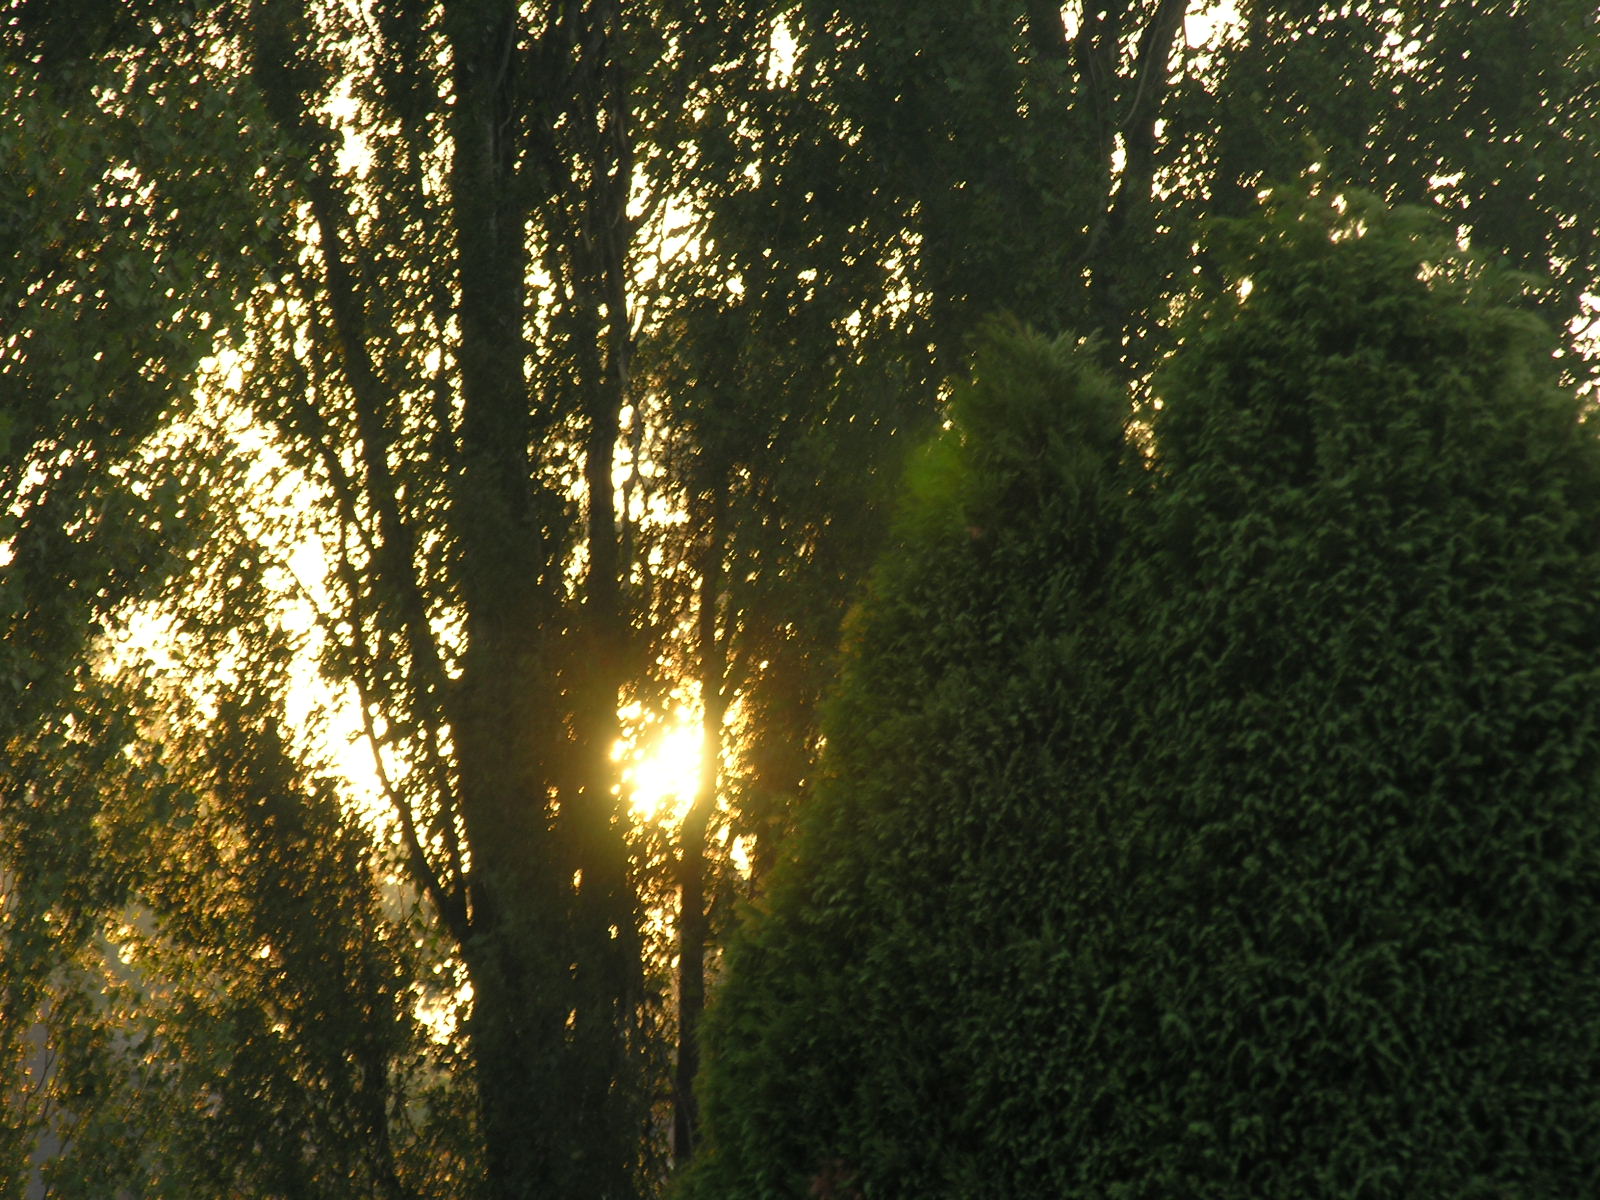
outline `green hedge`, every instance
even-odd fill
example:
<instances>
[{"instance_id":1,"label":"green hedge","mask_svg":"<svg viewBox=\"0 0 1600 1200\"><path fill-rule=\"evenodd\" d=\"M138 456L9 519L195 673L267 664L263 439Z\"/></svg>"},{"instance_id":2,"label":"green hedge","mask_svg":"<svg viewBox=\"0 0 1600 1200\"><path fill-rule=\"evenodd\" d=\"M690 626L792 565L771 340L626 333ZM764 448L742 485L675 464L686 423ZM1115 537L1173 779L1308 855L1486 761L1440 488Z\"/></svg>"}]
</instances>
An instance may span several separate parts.
<instances>
[{"instance_id":1,"label":"green hedge","mask_svg":"<svg viewBox=\"0 0 1600 1200\"><path fill-rule=\"evenodd\" d=\"M684 1197L1580 1197L1600 1186L1600 450L1573 397L1554 386L1547 340L1530 320L1494 300L1496 285L1418 221L1355 201L1339 212L1316 201L1291 204L1234 239L1235 275L1252 283L1191 315L1182 351L1157 384L1159 403L1125 434L1126 399L1089 366L1089 352L1009 328L990 329L952 406L952 426L913 469L896 539L851 627L844 680L829 715L825 782L766 901L732 949L707 1031L707 1152L679 1186Z\"/></svg>"}]
</instances>

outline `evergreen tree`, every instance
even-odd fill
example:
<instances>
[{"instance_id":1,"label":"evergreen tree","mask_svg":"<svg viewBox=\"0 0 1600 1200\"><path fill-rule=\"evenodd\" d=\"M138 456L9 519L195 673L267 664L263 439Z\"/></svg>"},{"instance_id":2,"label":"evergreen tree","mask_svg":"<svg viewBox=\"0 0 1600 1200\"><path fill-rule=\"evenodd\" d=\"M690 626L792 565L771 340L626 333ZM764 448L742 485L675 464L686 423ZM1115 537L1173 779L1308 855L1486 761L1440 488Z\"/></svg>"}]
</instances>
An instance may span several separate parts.
<instances>
[{"instance_id":1,"label":"evergreen tree","mask_svg":"<svg viewBox=\"0 0 1600 1200\"><path fill-rule=\"evenodd\" d=\"M1479 246L1556 278L1541 300L1554 324L1592 317L1594 152L1595 10L1590 0L1473 0L1449 5L1360 1L1071 0L1068 4L986 0L739 0L684 45L696 94L681 120L686 152L645 157L642 166L702 219L691 265L663 275L672 294L692 293L681 320L701 346L694 373L723 376L712 386L666 390L663 404L675 439L702 449L668 486L692 492L709 472L725 505L687 505L695 553L677 560L704 581L683 606L713 600L724 642L695 664L743 724L724 740L718 816L755 843L756 885L815 779L816 698L831 679L838 624L883 536L881 489L860 486L894 465L935 415L938 382L958 364L971 329L995 312L1019 312L1044 329L1100 330L1099 357L1140 382L1173 346L1172 310L1186 303L1210 260L1193 252L1207 214L1249 212L1259 189L1311 165L1398 203L1438 202ZM718 475L732 425L751 446ZM686 885L682 927L697 925L700 887ZM693 820L682 837L685 862L698 854ZM1593 368L1577 353L1565 361L1574 379Z\"/></svg>"},{"instance_id":2,"label":"evergreen tree","mask_svg":"<svg viewBox=\"0 0 1600 1200\"><path fill-rule=\"evenodd\" d=\"M878 571L831 716L823 792L762 913L736 946L712 1016L704 1091L710 1146L687 1195L1550 1196L1592 1192L1600 1131L1595 930L1600 930L1599 690L1600 451L1535 322L1508 303L1519 287L1481 271L1422 219L1355 198L1282 204L1268 223L1228 227L1213 241L1237 284L1191 315L1139 436L1118 439L1112 403L1090 423L1092 386L1043 388L1038 343L981 352L946 437L913 481L897 544Z\"/></svg>"},{"instance_id":3,"label":"evergreen tree","mask_svg":"<svg viewBox=\"0 0 1600 1200\"><path fill-rule=\"evenodd\" d=\"M761 916L733 946L707 1031L713 1061L702 1081L711 1153L689 1175L689 1196L847 1194L848 1180L908 1195L949 1194L972 1146L945 1136L966 1122L990 1017L1024 974L1016 951L1027 930L1050 925L1051 897L1065 889L1063 833L1053 822L1076 743L1071 709L1086 688L1063 668L1080 627L1094 612L1137 468L1123 441L1126 396L1095 373L1085 349L995 325L977 352L973 379L956 389L950 430L911 469L908 497L867 599L850 621L843 683L831 706L820 791L802 815L796 848L776 867ZM994 1177L992 1194L1008 1194L1004 1176ZM993 1070L1026 1068L1014 1057Z\"/></svg>"}]
</instances>

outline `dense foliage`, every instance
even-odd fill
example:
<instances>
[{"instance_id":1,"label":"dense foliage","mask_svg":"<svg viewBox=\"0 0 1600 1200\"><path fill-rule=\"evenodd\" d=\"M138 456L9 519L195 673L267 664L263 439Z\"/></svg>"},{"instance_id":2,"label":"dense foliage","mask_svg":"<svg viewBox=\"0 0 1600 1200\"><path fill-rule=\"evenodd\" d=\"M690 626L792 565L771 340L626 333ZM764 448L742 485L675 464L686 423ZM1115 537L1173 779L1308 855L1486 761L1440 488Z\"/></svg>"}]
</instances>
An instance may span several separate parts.
<instances>
[{"instance_id":1,"label":"dense foliage","mask_svg":"<svg viewBox=\"0 0 1600 1200\"><path fill-rule=\"evenodd\" d=\"M1266 227L1236 227L1216 240L1239 285L1193 314L1146 423L1122 432L1123 408L1072 347L1009 331L988 336L953 404L952 427L912 474L897 539L857 617L842 687L830 713L823 788L763 907L734 948L712 1016L704 1087L709 1145L686 1187L687 1196L1259 1196L1576 1195L1592 1191L1600 1137L1596 939L1600 924L1600 611L1600 445L1556 373L1538 323L1495 299L1516 285L1486 277L1423 221L1358 200L1283 204Z\"/></svg>"},{"instance_id":2,"label":"dense foliage","mask_svg":"<svg viewBox=\"0 0 1600 1200\"><path fill-rule=\"evenodd\" d=\"M1097 331L1091 356L1142 390L1214 260L1194 250L1204 217L1250 210L1259 187L1310 167L1393 200L1439 204L1474 245L1555 281L1538 299L1556 327L1593 313L1599 17L1590 0L1238 0L832 0L223 0L0 0L0 1026L0 1066L23 1086L0 1093L0 1192L48 1156L57 1193L277 1191L631 1197L651 1193L696 1146L696 1024L736 892L757 891L817 777L817 698L833 676L840 622L885 534L885 497L903 453L941 418L942 381L986 316L1010 309L1046 328ZM698 717L708 766L681 820L631 809L618 738ZM315 765L328 737L302 718L310 695L344 696L380 768L370 790ZM258 1143L306 1150L281 1176L253 1171ZM139 663L154 604L182 633ZM230 1099L182 1119L225 1073ZM926 464L930 488L955 487L960 469ZM1102 456L1113 476L1136 465L1108 440ZM1563 370L1582 379L1591 361L1571 342ZM133 958L148 985L111 991ZM1070 391L1077 367L1037 367ZM1072 552L1110 553L1105 529ZM1109 530L1126 487L1102 495Z\"/></svg>"},{"instance_id":3,"label":"dense foliage","mask_svg":"<svg viewBox=\"0 0 1600 1200\"><path fill-rule=\"evenodd\" d=\"M723 268L744 286L730 302L765 334L851 321L854 340L908 355L910 372L930 384L959 365L964 336L997 308L1024 315L1040 328L1102 333L1102 356L1145 371L1172 345L1165 302L1187 292L1209 261L1195 252L1198 229L1209 216L1249 214L1258 188L1291 179L1316 162L1342 184L1365 188L1394 204L1438 203L1480 248L1555 280L1544 301L1552 325L1579 316L1600 262L1589 234L1598 162L1593 146L1600 15L1588 0L1486 0L1441 4L1418 0L1108 0L1063 4L1006 0L766 0L746 5L707 51L718 60L695 139L705 207ZM752 54L769 35L787 54Z\"/></svg>"}]
</instances>

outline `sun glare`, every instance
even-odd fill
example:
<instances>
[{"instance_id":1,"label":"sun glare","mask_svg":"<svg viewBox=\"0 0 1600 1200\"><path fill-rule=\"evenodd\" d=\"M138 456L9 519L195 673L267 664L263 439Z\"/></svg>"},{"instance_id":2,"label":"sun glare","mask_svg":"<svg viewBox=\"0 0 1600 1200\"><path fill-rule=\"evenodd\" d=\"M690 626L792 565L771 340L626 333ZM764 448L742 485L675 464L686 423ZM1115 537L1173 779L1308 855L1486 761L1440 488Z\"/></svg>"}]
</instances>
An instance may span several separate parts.
<instances>
[{"instance_id":1,"label":"sun glare","mask_svg":"<svg viewBox=\"0 0 1600 1200\"><path fill-rule=\"evenodd\" d=\"M636 819L677 824L692 800L700 780L701 752L700 730L692 712L681 708L671 721L646 734L638 742L621 744L619 756L623 764L622 781Z\"/></svg>"}]
</instances>

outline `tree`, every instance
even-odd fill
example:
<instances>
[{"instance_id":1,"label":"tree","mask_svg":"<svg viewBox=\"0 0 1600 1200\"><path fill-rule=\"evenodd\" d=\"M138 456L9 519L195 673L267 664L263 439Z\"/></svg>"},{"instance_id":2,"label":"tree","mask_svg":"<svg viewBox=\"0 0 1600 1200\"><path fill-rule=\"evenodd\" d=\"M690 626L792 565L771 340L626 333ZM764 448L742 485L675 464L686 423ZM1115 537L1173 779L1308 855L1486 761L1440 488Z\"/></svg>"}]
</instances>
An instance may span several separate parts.
<instances>
[{"instance_id":1,"label":"tree","mask_svg":"<svg viewBox=\"0 0 1600 1200\"><path fill-rule=\"evenodd\" d=\"M1597 265L1585 198L1596 185L1592 142L1597 16L1584 0L1536 5L1504 0L1450 4L1244 0L1234 5L1167 0L1078 3L910 3L903 0L811 0L746 7L729 29L695 133L712 235L752 312L771 315L817 306L838 321L850 315L923 365L918 378L930 389L961 362L964 336L996 310L1023 314L1039 328L1101 330L1105 356L1142 377L1171 346L1167 306L1194 286L1197 231L1206 214L1247 214L1258 188L1294 179L1316 162L1330 178L1404 204L1441 203L1483 252L1502 254L1517 268L1554 276L1546 313L1555 326L1579 317Z\"/></svg>"},{"instance_id":2,"label":"tree","mask_svg":"<svg viewBox=\"0 0 1600 1200\"><path fill-rule=\"evenodd\" d=\"M709 1150L688 1177L684 1195L1375 1195L1570 1194L1593 1185L1596 1087L1585 1065L1600 1027L1593 972L1600 885L1594 588L1600 577L1600 450L1537 322L1500 301L1518 288L1476 268L1434 224L1353 196L1280 201L1273 217L1211 240L1232 284L1191 314L1145 427L1122 428L1123 402L1068 343L991 332L953 401L952 426L911 474L896 538L856 619L843 682L829 712L824 784L759 913L734 947L710 1021L704 1091Z\"/></svg>"},{"instance_id":3,"label":"tree","mask_svg":"<svg viewBox=\"0 0 1600 1200\"><path fill-rule=\"evenodd\" d=\"M938 4L848 0L732 6L692 45L694 101L685 108L686 153L647 160L646 173L700 219L699 255L670 287L695 299L682 310L694 366L683 376L719 382L665 389L669 428L691 448L709 425L704 462L724 461L730 422L756 435L712 485L741 524L722 530L717 623L766 666L727 678L724 699L747 723L722 745L724 819L755 844L759 880L815 776L816 699L830 678L838 624L883 533L881 493L857 483L894 472L900 450L939 414L941 381L963 359L972 330L995 312L1024 313L1038 328L1098 330L1101 359L1141 386L1174 343L1174 322L1212 262L1196 251L1206 215L1249 212L1258 189L1312 167L1401 203L1439 203L1478 246L1556 281L1541 297L1552 324L1593 319L1583 297L1595 272L1591 213L1595 19L1592 5L1319 3L1220 5L1167 0L1087 4ZM1572 381L1586 380L1593 368L1580 352L1565 360Z\"/></svg>"},{"instance_id":4,"label":"tree","mask_svg":"<svg viewBox=\"0 0 1600 1200\"><path fill-rule=\"evenodd\" d=\"M857 1093L851 1061L876 1064L891 1048L872 1044L899 1020L894 1043L936 1030L930 1011L971 1003L1008 980L960 960L1000 957L992 935L1004 925L985 867L1022 869L1006 886L1023 895L1040 886L1051 829L1033 818L1041 800L1030 787L1062 748L1051 741L1066 685L1052 674L1058 628L1095 609L1099 573L1112 545L1130 469L1121 440L1126 396L1099 376L1080 346L995 326L976 352L974 376L951 397L952 432L937 442L910 468L909 494L866 600L850 621L843 681L828 713L822 777L794 842L777 866L753 930L732 944L707 1036L713 1055L701 1087L711 1151L689 1175L688 1195L844 1194L860 1163L856 1145L893 1139L928 1148L914 1130L962 1109L961 1097L924 1089ZM905 1061L913 1069L956 1073L937 1038ZM963 786L1010 759L1019 763L1010 784L985 789ZM890 1186L940 1195L939 1179L912 1171ZM880 1009L907 1001L897 1019ZM912 981L900 995L890 979Z\"/></svg>"},{"instance_id":5,"label":"tree","mask_svg":"<svg viewBox=\"0 0 1600 1200\"><path fill-rule=\"evenodd\" d=\"M103 625L183 568L193 545L177 456L161 470L139 460L139 446L187 402L186 385L216 335L236 315L250 270L254 210L245 176L212 170L207 161L237 146L245 110L198 72L206 47L175 21L182 5L9 4L0 18L0 440L0 689L5 695L0 730L0 1058L12 1080L22 1080L36 1018L122 888L95 860L96 832L107 799L100 785L128 729L90 663ZM22 1187L44 1090L19 1088L3 1093L0 1152L6 1189ZM161 56L146 52L167 20Z\"/></svg>"},{"instance_id":6,"label":"tree","mask_svg":"<svg viewBox=\"0 0 1600 1200\"><path fill-rule=\"evenodd\" d=\"M1583 296L1595 270L1587 196L1593 189L1594 12L1591 5L1457 4L1208 4L1153 0L1104 4L918 4L852 0L734 6L696 46L698 102L689 107L687 162L675 162L674 185L702 220L702 259L674 287L697 296L684 318L707 339L737 346L740 409L773 416L749 476L731 472L725 490L763 489L786 518L728 530L719 617L767 666L729 686L750 733L724 745L724 798L731 825L755 841L758 879L814 778L815 700L830 677L836 627L882 534L881 509L854 486L875 469L892 475L898 450L938 413L940 381L960 363L973 328L995 312L1025 313L1040 328L1098 330L1101 358L1141 384L1173 344L1173 322L1210 260L1195 253L1205 215L1249 212L1257 189L1313 166L1402 203L1439 202L1477 245L1557 281L1542 297L1553 324L1593 318ZM814 458L783 434L826 408ZM677 390L671 426L692 442L698 426ZM1587 380L1593 367L1579 353L1566 359L1572 380ZM727 509L741 515L770 510L744 501ZM781 486L789 465L806 488Z\"/></svg>"},{"instance_id":7,"label":"tree","mask_svg":"<svg viewBox=\"0 0 1600 1200\"><path fill-rule=\"evenodd\" d=\"M132 720L94 728L106 755L90 782L103 796L95 836L74 880L117 884L111 896L75 896L71 912L84 933L54 951L55 962L29 1036L34 1045L26 1136L37 1140L41 1179L52 1195L92 1197L112 1189L145 1196L347 1196L352 1190L389 1199L457 1195L473 1178L474 1145L451 1121L464 1089L441 1084L441 1071L454 1066L449 1049L423 1036L417 1017L419 957L407 947L402 894L385 900L370 838L327 777L310 777L280 735L282 704L236 693L212 722L170 703L162 714L130 679L109 685L121 708L155 724L140 731Z\"/></svg>"},{"instance_id":8,"label":"tree","mask_svg":"<svg viewBox=\"0 0 1600 1200\"><path fill-rule=\"evenodd\" d=\"M411 871L464 962L473 992L470 1032L491 1196L633 1195L650 1172L639 906L613 752L623 685L639 669L635 564L624 559L632 519L612 485L624 421L638 413L632 391L635 157L645 137L634 119L667 104L672 45L685 28L671 7L627 8L605 0L541 10L497 2L379 5L371 17L314 5L254 4L241 35L273 125L303 166L279 176L285 229L273 308L263 307L251 340L257 419L271 426L325 495L326 529L336 557L334 670L357 689L379 751ZM328 119L343 88L353 97L345 132L365 148L363 167L341 159L340 132Z\"/></svg>"},{"instance_id":9,"label":"tree","mask_svg":"<svg viewBox=\"0 0 1600 1200\"><path fill-rule=\"evenodd\" d=\"M1010 306L1052 326L1102 327L1101 354L1139 379L1169 346L1165 316L1189 296L1197 213L1246 201L1260 178L1299 170L1305 129L1327 146L1326 165L1391 195L1444 195L1474 238L1560 275L1552 310L1570 316L1592 267L1589 12L1573 0L1544 5L1255 5L1206 53L1180 54L1188 5L1161 2L1043 7L578 2L540 9L499 0L191 4L20 1L2 18L17 105L6 107L8 302L40 331L6 336L6 386L25 380L28 412L51 420L11 478L34 538L124 554L133 540L88 538L72 476L99 505L117 495L120 445L180 415L196 362L221 339L241 356L237 411L266 429L307 480L335 570L329 673L361 694L413 878L473 981L471 1037L492 1194L628 1195L656 1170L647 1117L656 1016L639 925L650 880L616 785L617 701L659 696L692 671L722 760L681 835L683 1044L692 1042L696 957L715 958L716 815L755 840L758 872L815 775L811 700L827 677L837 620L881 531L877 499L901 435L936 417L938 384L983 314ZM167 540L194 510L159 469L127 491L129 517ZM63 662L82 652L105 575L88 571L38 612L61 620ZM55 564L19 536L13 580L50 578ZM689 515L690 537L651 517L651 489ZM700 235L675 258L663 226L686 212ZM33 201L47 175L62 184L50 221L35 227ZM1514 73L1479 68L1509 40L1527 43ZM241 282L252 286L249 321L230 319Z\"/></svg>"},{"instance_id":10,"label":"tree","mask_svg":"<svg viewBox=\"0 0 1600 1200\"><path fill-rule=\"evenodd\" d=\"M77 504L123 503L139 515L153 490L169 526L98 527L76 561L134 560L140 572L83 602L109 629L97 630L71 607L72 595L96 577L15 571L4 581L9 594L36 598L28 619L64 626L64 679L40 672L11 715L0 778L4 778L0 994L12 1086L2 1093L15 1154L7 1163L19 1195L103 1196L108 1188L146 1196L243 1195L459 1196L482 1158L460 1101L468 1094L451 1038L424 1035L418 1011L438 1003L414 898L379 871L396 869L370 827L315 759L316 721L288 715L303 653L279 622L282 588L273 554L250 540L244 514L264 486L235 444L214 445L198 413L189 410L180 446L164 438L124 447L107 478L87 469ZM159 667L137 658L126 625L131 600L146 627L157 613L184 626L173 660Z\"/></svg>"}]
</instances>

